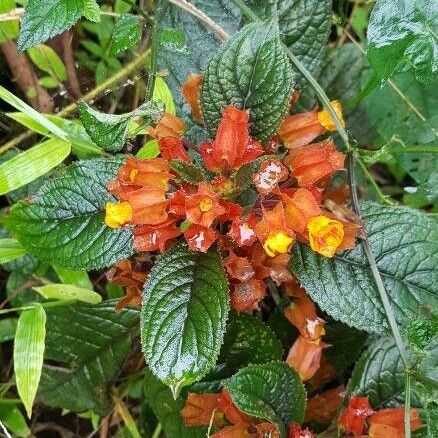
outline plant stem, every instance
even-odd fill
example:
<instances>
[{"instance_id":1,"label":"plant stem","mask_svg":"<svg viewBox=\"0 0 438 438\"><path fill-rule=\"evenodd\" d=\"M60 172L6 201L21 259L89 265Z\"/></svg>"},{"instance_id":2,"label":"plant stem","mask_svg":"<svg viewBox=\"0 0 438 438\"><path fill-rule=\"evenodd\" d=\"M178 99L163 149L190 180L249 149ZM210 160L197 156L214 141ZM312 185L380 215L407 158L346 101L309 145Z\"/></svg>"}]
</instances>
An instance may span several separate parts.
<instances>
[{"instance_id":1,"label":"plant stem","mask_svg":"<svg viewBox=\"0 0 438 438\"><path fill-rule=\"evenodd\" d=\"M410 378L410 374L409 370L405 370L405 414L404 418L405 432L405 438L411 438L411 429L410 408L411 404L410 395L411 383Z\"/></svg>"},{"instance_id":2,"label":"plant stem","mask_svg":"<svg viewBox=\"0 0 438 438\"><path fill-rule=\"evenodd\" d=\"M357 161L363 172L365 176L368 180L376 193L380 201L380 202L384 203L388 205L393 205L396 203L395 202L391 200L389 196L388 196L383 193L365 164L362 160L357 160Z\"/></svg>"},{"instance_id":3,"label":"plant stem","mask_svg":"<svg viewBox=\"0 0 438 438\"><path fill-rule=\"evenodd\" d=\"M162 426L161 423L158 423L153 433L151 438L159 438L161 434L162 430Z\"/></svg>"},{"instance_id":4,"label":"plant stem","mask_svg":"<svg viewBox=\"0 0 438 438\"><path fill-rule=\"evenodd\" d=\"M147 50L128 64L122 69L89 92L83 96L83 100L87 102L93 101L96 97L110 89L115 85L121 82L144 65L146 60L150 53L150 50ZM18 146L23 141L28 139L33 135L33 131L28 130L0 147L0 154L1 154L12 148ZM67 106L55 115L62 117L72 114L78 108L78 103L74 102Z\"/></svg>"}]
</instances>

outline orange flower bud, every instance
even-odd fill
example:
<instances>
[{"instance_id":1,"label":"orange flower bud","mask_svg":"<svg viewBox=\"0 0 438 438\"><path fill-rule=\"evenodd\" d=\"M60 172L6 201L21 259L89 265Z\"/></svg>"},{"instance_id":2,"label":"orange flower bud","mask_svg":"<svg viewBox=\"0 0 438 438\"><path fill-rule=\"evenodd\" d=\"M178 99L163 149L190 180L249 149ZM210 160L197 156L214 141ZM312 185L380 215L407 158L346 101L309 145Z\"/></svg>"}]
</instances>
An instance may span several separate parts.
<instances>
[{"instance_id":1,"label":"orange flower bud","mask_svg":"<svg viewBox=\"0 0 438 438\"><path fill-rule=\"evenodd\" d=\"M222 426L224 422L224 416L218 409L218 402L219 394L207 393L200 394L194 393L189 393L185 403L185 405L181 413L185 423L188 426L199 426L212 424L218 427Z\"/></svg>"},{"instance_id":2,"label":"orange flower bud","mask_svg":"<svg viewBox=\"0 0 438 438\"><path fill-rule=\"evenodd\" d=\"M132 220L132 214L133 216L132 208L129 202L121 202L115 203L107 202L105 210L105 222L108 227L116 229L121 227L128 223Z\"/></svg>"},{"instance_id":3,"label":"orange flower bud","mask_svg":"<svg viewBox=\"0 0 438 438\"><path fill-rule=\"evenodd\" d=\"M405 438L404 427L404 407L399 407L397 408L384 409L375 413L370 417L369 422L370 426L369 431L369 438L385 438L389 437L394 438ZM419 412L415 409L410 409L411 430L412 432L417 430L423 425L419 417Z\"/></svg>"},{"instance_id":4,"label":"orange flower bud","mask_svg":"<svg viewBox=\"0 0 438 438\"><path fill-rule=\"evenodd\" d=\"M186 129L185 123L178 117L166 112L157 124L155 128L149 126L147 129L148 134L152 137L158 140L167 137L174 137L178 138L182 136Z\"/></svg>"},{"instance_id":5,"label":"orange flower bud","mask_svg":"<svg viewBox=\"0 0 438 438\"><path fill-rule=\"evenodd\" d=\"M253 180L256 187L259 193L265 194L269 194L277 188L279 183L287 179L288 175L288 171L286 167L278 160L266 160L261 166L258 172L253 176Z\"/></svg>"},{"instance_id":6,"label":"orange flower bud","mask_svg":"<svg viewBox=\"0 0 438 438\"><path fill-rule=\"evenodd\" d=\"M230 294L231 304L234 309L239 312L258 309L259 303L266 295L266 285L263 281L255 279L251 279L248 281L242 282L237 284L234 289Z\"/></svg>"},{"instance_id":7,"label":"orange flower bud","mask_svg":"<svg viewBox=\"0 0 438 438\"><path fill-rule=\"evenodd\" d=\"M190 106L193 118L199 123L202 123L202 117L200 103L200 93L203 80L203 76L199 74L193 74L193 73L188 76L186 80L181 87L181 91L184 98Z\"/></svg>"},{"instance_id":8,"label":"orange flower bud","mask_svg":"<svg viewBox=\"0 0 438 438\"><path fill-rule=\"evenodd\" d=\"M306 296L295 300L289 307L284 310L284 316L299 330L301 335L310 340L318 340L325 334L324 325L324 320L318 317L316 313L316 309L314 303Z\"/></svg>"},{"instance_id":9,"label":"orange flower bud","mask_svg":"<svg viewBox=\"0 0 438 438\"><path fill-rule=\"evenodd\" d=\"M179 159L187 162L191 161L184 147L180 138L172 137L166 137L158 140L161 155L163 159L168 160Z\"/></svg>"},{"instance_id":10,"label":"orange flower bud","mask_svg":"<svg viewBox=\"0 0 438 438\"><path fill-rule=\"evenodd\" d=\"M307 339L300 335L292 346L288 354L286 361L291 368L295 369L304 381L309 380L316 372L319 368L323 349L328 347L331 345L323 343L320 339L314 341Z\"/></svg>"},{"instance_id":11,"label":"orange flower bud","mask_svg":"<svg viewBox=\"0 0 438 438\"><path fill-rule=\"evenodd\" d=\"M326 257L333 257L344 238L344 227L342 223L334 219L332 219L326 216L316 216L309 219L307 224L308 234L310 245L313 250Z\"/></svg>"},{"instance_id":12,"label":"orange flower bud","mask_svg":"<svg viewBox=\"0 0 438 438\"><path fill-rule=\"evenodd\" d=\"M343 412L338 421L338 425L342 430L355 436L359 436L363 435L366 421L367 418L374 413L373 409L369 405L368 397L352 397L347 408Z\"/></svg>"},{"instance_id":13,"label":"orange flower bud","mask_svg":"<svg viewBox=\"0 0 438 438\"><path fill-rule=\"evenodd\" d=\"M307 403L305 418L305 422L317 422L321 424L329 424L333 419L343 400L342 394L345 388L341 386L336 388L328 390L309 399Z\"/></svg>"}]
</instances>

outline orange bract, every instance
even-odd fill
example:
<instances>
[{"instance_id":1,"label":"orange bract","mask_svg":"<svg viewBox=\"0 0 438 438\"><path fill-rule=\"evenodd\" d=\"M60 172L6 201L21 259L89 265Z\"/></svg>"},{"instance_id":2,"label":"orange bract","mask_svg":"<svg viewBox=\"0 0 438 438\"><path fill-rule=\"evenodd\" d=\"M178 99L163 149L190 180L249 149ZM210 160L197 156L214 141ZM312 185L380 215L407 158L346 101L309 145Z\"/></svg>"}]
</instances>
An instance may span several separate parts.
<instances>
[{"instance_id":1,"label":"orange bract","mask_svg":"<svg viewBox=\"0 0 438 438\"><path fill-rule=\"evenodd\" d=\"M147 129L149 135L155 139L159 140L166 137L174 137L178 138L182 136L186 129L185 123L178 117L166 112L157 124L155 128L149 126Z\"/></svg>"},{"instance_id":2,"label":"orange bract","mask_svg":"<svg viewBox=\"0 0 438 438\"><path fill-rule=\"evenodd\" d=\"M224 421L224 414L218 410L218 402L219 394L207 393L201 394L193 393L189 393L185 403L185 405L181 413L185 423L188 426L198 426L207 425L211 423L214 425L219 427L223 425Z\"/></svg>"},{"instance_id":3,"label":"orange bract","mask_svg":"<svg viewBox=\"0 0 438 438\"><path fill-rule=\"evenodd\" d=\"M369 404L368 397L352 397L347 408L343 412L338 421L338 425L342 428L342 430L355 436L359 436L363 435L366 422L367 418L375 412L373 410Z\"/></svg>"},{"instance_id":4,"label":"orange bract","mask_svg":"<svg viewBox=\"0 0 438 438\"><path fill-rule=\"evenodd\" d=\"M343 399L342 395L345 389L341 386L321 393L309 399L307 403L305 418L305 422L317 422L321 424L329 424L332 420L341 404Z\"/></svg>"},{"instance_id":5,"label":"orange bract","mask_svg":"<svg viewBox=\"0 0 438 438\"><path fill-rule=\"evenodd\" d=\"M187 162L191 161L186 151L180 138L172 137L166 137L159 140L160 155L166 160L170 160L179 159Z\"/></svg>"},{"instance_id":6,"label":"orange bract","mask_svg":"<svg viewBox=\"0 0 438 438\"><path fill-rule=\"evenodd\" d=\"M215 230L210 228L206 228L198 225L191 225L189 229L183 234L187 242L190 249L194 251L206 252L210 247L216 240L220 234Z\"/></svg>"},{"instance_id":7,"label":"orange bract","mask_svg":"<svg viewBox=\"0 0 438 438\"><path fill-rule=\"evenodd\" d=\"M369 438L385 438L389 437L394 438L405 438L404 425L404 407L399 407L397 408L393 408L381 410L373 414L369 419L370 428L369 429ZM411 431L416 431L423 425L419 417L419 412L415 409L410 409Z\"/></svg>"},{"instance_id":8,"label":"orange bract","mask_svg":"<svg viewBox=\"0 0 438 438\"><path fill-rule=\"evenodd\" d=\"M253 176L253 180L258 192L264 194L268 194L274 191L274 189L278 188L278 184L286 179L288 175L288 171L286 167L278 160L266 160L261 166L258 172Z\"/></svg>"},{"instance_id":9,"label":"orange bract","mask_svg":"<svg viewBox=\"0 0 438 438\"><path fill-rule=\"evenodd\" d=\"M177 219L171 217L163 222L153 225L144 225L136 227L133 231L134 239L134 248L136 252L149 251L154 251L158 250L161 252L165 251L168 241L173 240L181 234L181 231L176 224Z\"/></svg>"},{"instance_id":10,"label":"orange bract","mask_svg":"<svg viewBox=\"0 0 438 438\"><path fill-rule=\"evenodd\" d=\"M243 311L258 309L259 304L262 299L266 296L266 285L263 281L255 279L250 279L249 281L245 281L237 284L234 288L230 295L232 307L238 312Z\"/></svg>"},{"instance_id":11,"label":"orange bract","mask_svg":"<svg viewBox=\"0 0 438 438\"><path fill-rule=\"evenodd\" d=\"M202 116L200 102L200 94L201 88L203 81L203 75L193 73L188 76L186 80L181 87L181 91L183 96L189 105L190 106L193 118L199 123L202 123Z\"/></svg>"}]
</instances>

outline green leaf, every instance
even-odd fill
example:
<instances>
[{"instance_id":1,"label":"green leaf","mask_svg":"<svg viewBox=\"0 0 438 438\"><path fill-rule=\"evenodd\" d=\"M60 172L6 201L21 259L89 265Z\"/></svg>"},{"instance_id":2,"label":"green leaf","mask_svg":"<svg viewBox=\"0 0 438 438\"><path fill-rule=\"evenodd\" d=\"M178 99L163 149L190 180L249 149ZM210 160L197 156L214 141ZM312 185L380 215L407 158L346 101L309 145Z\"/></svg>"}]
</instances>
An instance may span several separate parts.
<instances>
[{"instance_id":1,"label":"green leaf","mask_svg":"<svg viewBox=\"0 0 438 438\"><path fill-rule=\"evenodd\" d=\"M0 264L6 263L24 256L27 252L23 247L17 240L10 238L4 238L0 240Z\"/></svg>"},{"instance_id":2,"label":"green leaf","mask_svg":"<svg viewBox=\"0 0 438 438\"><path fill-rule=\"evenodd\" d=\"M114 302L107 301L96 306L81 304L65 307L55 307L47 309L47 331L45 361L58 362L60 366L54 367L48 364L44 364L39 394L45 404L60 407L77 412L92 410L101 415L106 415L112 403L111 387L124 362L132 351L133 343L137 336L138 330L138 311L131 309L120 312L114 312Z\"/></svg>"},{"instance_id":3,"label":"green leaf","mask_svg":"<svg viewBox=\"0 0 438 438\"><path fill-rule=\"evenodd\" d=\"M278 14L280 32L282 40L313 75L315 76L320 72L321 62L323 57L331 26L332 0L307 1L301 0L279 0L275 2L268 2L264 0L250 0L249 4L254 12L256 12L259 17L268 19ZM307 81L302 77L300 73L296 72L298 85L302 89L307 86Z\"/></svg>"},{"instance_id":4,"label":"green leaf","mask_svg":"<svg viewBox=\"0 0 438 438\"><path fill-rule=\"evenodd\" d=\"M5 220L6 225L26 249L41 260L72 269L100 269L132 255L132 231L128 228L111 229L104 224L104 210L106 202L116 201L106 188L107 182L114 179L121 164L121 159L113 159L95 159L77 162L56 177L46 182L32 199L22 201L12 208L10 214Z\"/></svg>"},{"instance_id":5,"label":"green leaf","mask_svg":"<svg viewBox=\"0 0 438 438\"><path fill-rule=\"evenodd\" d=\"M185 405L186 391L175 400L172 395L171 390L157 379L152 373L146 372L144 383L144 393L145 399L152 409L157 419L162 426L164 431L169 438L206 438L207 427L186 427L181 412Z\"/></svg>"},{"instance_id":6,"label":"green leaf","mask_svg":"<svg viewBox=\"0 0 438 438\"><path fill-rule=\"evenodd\" d=\"M179 176L182 180L191 184L197 184L205 179L201 169L196 166L195 164L181 160L171 160L170 163L171 167L177 172Z\"/></svg>"},{"instance_id":7,"label":"green leaf","mask_svg":"<svg viewBox=\"0 0 438 438\"><path fill-rule=\"evenodd\" d=\"M157 140L153 139L151 140L150 140L137 152L136 156L139 158L143 159L156 158L160 153L159 145L158 144Z\"/></svg>"},{"instance_id":8,"label":"green leaf","mask_svg":"<svg viewBox=\"0 0 438 438\"><path fill-rule=\"evenodd\" d=\"M77 20L82 16L84 5L82 0L48 0L43 3L39 0L29 0L25 9L25 13L21 23L20 33L17 42L18 51L23 51L54 36L59 34L73 26Z\"/></svg>"},{"instance_id":9,"label":"green leaf","mask_svg":"<svg viewBox=\"0 0 438 438\"><path fill-rule=\"evenodd\" d=\"M141 37L141 33L139 17L131 14L123 14L116 20L111 37L110 55L115 56L119 55L129 48L131 48L138 43Z\"/></svg>"},{"instance_id":10,"label":"green leaf","mask_svg":"<svg viewBox=\"0 0 438 438\"><path fill-rule=\"evenodd\" d=\"M179 394L180 389L202 378L215 365L223 339L229 308L228 284L217 249L210 249L207 253L191 252L185 242L177 244L162 256L153 269L145 286L141 317L141 330L143 351L151 371L162 381L170 387L175 397Z\"/></svg>"},{"instance_id":11,"label":"green leaf","mask_svg":"<svg viewBox=\"0 0 438 438\"><path fill-rule=\"evenodd\" d=\"M438 254L435 243L438 238L438 223L425 214L405 207L390 207L372 203L364 203L362 210L362 216L367 228L368 238L397 320L403 326L420 305L438 306L438 273L436 269ZM335 256L331 259L320 256L306 245L296 245L291 262L291 268L313 300L332 317L349 325L368 332L383 333L388 331L388 325L378 292L361 245L357 243L354 249Z\"/></svg>"},{"instance_id":12,"label":"green leaf","mask_svg":"<svg viewBox=\"0 0 438 438\"><path fill-rule=\"evenodd\" d=\"M367 51L370 62L374 70L382 81L386 81L400 65L404 60L414 68L417 79L424 82L432 78L438 71L438 41L437 34L438 11L434 2L430 0L412 0L408 2L400 0L389 3L384 0L378 0L371 14L367 33L368 43Z\"/></svg>"},{"instance_id":13,"label":"green leaf","mask_svg":"<svg viewBox=\"0 0 438 438\"><path fill-rule=\"evenodd\" d=\"M163 78L158 76L155 80L153 95L152 100L156 102L160 102L164 103L165 112L175 115L176 111L174 100L170 90Z\"/></svg>"},{"instance_id":14,"label":"green leaf","mask_svg":"<svg viewBox=\"0 0 438 438\"><path fill-rule=\"evenodd\" d=\"M40 78L39 77L38 82L42 87L50 89L57 88L59 85L60 84L58 80L50 76L44 76Z\"/></svg>"},{"instance_id":15,"label":"green leaf","mask_svg":"<svg viewBox=\"0 0 438 438\"><path fill-rule=\"evenodd\" d=\"M86 271L75 271L64 268L60 266L54 265L53 268L55 272L63 284L72 284L78 287L93 290L93 284L90 280L88 275Z\"/></svg>"},{"instance_id":16,"label":"green leaf","mask_svg":"<svg viewBox=\"0 0 438 438\"><path fill-rule=\"evenodd\" d=\"M71 144L56 138L46 141L18 154L0 165L0 196L24 186L45 174L64 161L66 157L70 154L71 148Z\"/></svg>"},{"instance_id":17,"label":"green leaf","mask_svg":"<svg viewBox=\"0 0 438 438\"><path fill-rule=\"evenodd\" d=\"M44 116L10 92L6 89L0 85L0 98L12 106L19 111L26 114L30 118L36 123L40 125L51 133L55 136L65 141L67 140L67 136L65 132L49 120Z\"/></svg>"},{"instance_id":18,"label":"green leaf","mask_svg":"<svg viewBox=\"0 0 438 438\"><path fill-rule=\"evenodd\" d=\"M271 328L258 319L246 313L236 314L233 313L230 321L228 325L220 355L219 362L224 362L229 366L235 369L239 369L248 365L268 362L274 360L281 360L283 351L281 342L277 339Z\"/></svg>"},{"instance_id":19,"label":"green leaf","mask_svg":"<svg viewBox=\"0 0 438 438\"><path fill-rule=\"evenodd\" d=\"M304 386L298 374L284 362L272 362L261 365L253 365L243 368L227 381L224 386L230 394L237 407L243 412L249 415L266 420L275 424L278 428L282 437L285 437L287 425L293 421L301 423L304 418L306 399L306 394Z\"/></svg>"},{"instance_id":20,"label":"green leaf","mask_svg":"<svg viewBox=\"0 0 438 438\"><path fill-rule=\"evenodd\" d=\"M2 403L3 400L8 401L8 399L0 399L0 417L2 422L6 428L10 431L16 436L24 438L28 438L31 433L26 423L26 421L18 407L13 405L9 403Z\"/></svg>"},{"instance_id":21,"label":"green leaf","mask_svg":"<svg viewBox=\"0 0 438 438\"><path fill-rule=\"evenodd\" d=\"M83 15L90 21L97 23L101 22L101 12L99 6L96 1L97 0L83 0L84 2L84 6Z\"/></svg>"},{"instance_id":22,"label":"green leaf","mask_svg":"<svg viewBox=\"0 0 438 438\"><path fill-rule=\"evenodd\" d=\"M108 114L95 110L83 101L79 105L79 109L80 119L86 131L93 141L107 151L115 152L120 151L123 147L127 138L130 121L136 117L143 117L150 121L157 120L162 113L162 106L154 102L145 103L141 106L132 112L120 115Z\"/></svg>"},{"instance_id":23,"label":"green leaf","mask_svg":"<svg viewBox=\"0 0 438 438\"><path fill-rule=\"evenodd\" d=\"M65 66L63 62L58 55L52 48L44 44L40 44L36 46L28 49L27 52L29 56L35 65L42 71L48 73L51 77L55 79L59 82L63 82L67 80L67 71Z\"/></svg>"},{"instance_id":24,"label":"green leaf","mask_svg":"<svg viewBox=\"0 0 438 438\"><path fill-rule=\"evenodd\" d=\"M9 20L7 21L0 22L0 44L1 44L17 37L19 28L18 27L18 21L14 20ZM11 11L16 8L15 0L2 0L0 7L0 14L6 13Z\"/></svg>"},{"instance_id":25,"label":"green leaf","mask_svg":"<svg viewBox=\"0 0 438 438\"><path fill-rule=\"evenodd\" d=\"M4 319L0 319L0 343L3 342L9 341L13 339L14 339L18 320L15 318L8 318Z\"/></svg>"},{"instance_id":26,"label":"green leaf","mask_svg":"<svg viewBox=\"0 0 438 438\"><path fill-rule=\"evenodd\" d=\"M215 133L223 110L227 105L232 104L240 108L245 108L250 110L251 130L253 137L260 141L265 142L273 136L279 124L287 113L293 85L292 72L291 66L281 44L278 31L278 24L273 20L269 22L260 22L247 25L239 32L233 35L222 47L209 63L207 67L201 93L201 104L204 121L212 137Z\"/></svg>"},{"instance_id":27,"label":"green leaf","mask_svg":"<svg viewBox=\"0 0 438 438\"><path fill-rule=\"evenodd\" d=\"M32 288L45 298L49 299L62 300L76 300L92 304L97 304L102 301L102 297L97 293L93 291L68 284L58 284L53 283L37 287Z\"/></svg>"},{"instance_id":28,"label":"green leaf","mask_svg":"<svg viewBox=\"0 0 438 438\"><path fill-rule=\"evenodd\" d=\"M46 326L46 314L43 307L36 303L32 309L22 311L18 321L14 345L14 368L16 385L18 393L23 403L29 418L31 417L33 404L40 380L45 346Z\"/></svg>"}]
</instances>

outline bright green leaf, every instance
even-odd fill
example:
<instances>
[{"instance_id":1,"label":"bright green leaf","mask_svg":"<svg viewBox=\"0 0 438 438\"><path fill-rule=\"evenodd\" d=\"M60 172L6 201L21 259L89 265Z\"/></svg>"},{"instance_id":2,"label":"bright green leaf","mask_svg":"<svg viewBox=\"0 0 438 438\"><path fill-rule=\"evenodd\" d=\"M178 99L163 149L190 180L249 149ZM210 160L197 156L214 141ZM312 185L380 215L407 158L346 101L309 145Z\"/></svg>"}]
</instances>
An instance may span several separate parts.
<instances>
[{"instance_id":1,"label":"bright green leaf","mask_svg":"<svg viewBox=\"0 0 438 438\"><path fill-rule=\"evenodd\" d=\"M278 428L282 437L286 437L286 430L289 424L294 421L299 423L303 422L306 402L306 394L304 386L298 374L284 362L271 362L265 364L248 366L239 370L235 375L226 381L224 386L230 394L234 403L243 413L274 423Z\"/></svg>"},{"instance_id":2,"label":"bright green leaf","mask_svg":"<svg viewBox=\"0 0 438 438\"><path fill-rule=\"evenodd\" d=\"M404 207L391 207L373 203L365 203L362 208L362 217L367 228L368 238L397 320L401 324L405 324L410 316L421 305L434 307L438 306L438 272L436 268L438 261L437 247L435 243L438 239L438 223L423 213ZM349 325L368 332L383 333L388 330L387 319L366 258L359 241L354 249L337 255L330 259L320 256L306 245L296 245L291 261L291 268L313 300L332 317Z\"/></svg>"},{"instance_id":3,"label":"bright green leaf","mask_svg":"<svg viewBox=\"0 0 438 438\"><path fill-rule=\"evenodd\" d=\"M7 403L2 403L3 399L0 399L0 418L5 427L15 436L24 438L28 438L31 433L26 423L26 421L19 408L12 404ZM8 401L8 398L3 400Z\"/></svg>"},{"instance_id":4,"label":"bright green leaf","mask_svg":"<svg viewBox=\"0 0 438 438\"><path fill-rule=\"evenodd\" d=\"M113 57L119 55L129 48L133 48L135 44L137 44L141 37L141 33L139 17L131 14L123 14L116 20L111 37L111 42L110 53Z\"/></svg>"},{"instance_id":5,"label":"bright green leaf","mask_svg":"<svg viewBox=\"0 0 438 438\"><path fill-rule=\"evenodd\" d=\"M101 12L99 6L96 1L97 0L83 0L84 2L84 8L83 13L85 17L86 18L90 21L97 23L101 22Z\"/></svg>"},{"instance_id":6,"label":"bright green leaf","mask_svg":"<svg viewBox=\"0 0 438 438\"><path fill-rule=\"evenodd\" d=\"M52 48L48 46L43 44L39 44L27 50L28 55L36 66L42 71L47 73L59 82L63 82L67 80L67 71L65 66L63 62L58 55Z\"/></svg>"},{"instance_id":7,"label":"bright green leaf","mask_svg":"<svg viewBox=\"0 0 438 438\"><path fill-rule=\"evenodd\" d=\"M38 79L38 83L45 88L51 89L52 88L57 88L60 84L58 80L50 76L45 76Z\"/></svg>"},{"instance_id":8,"label":"bright green leaf","mask_svg":"<svg viewBox=\"0 0 438 438\"><path fill-rule=\"evenodd\" d=\"M14 345L14 365L15 379L18 393L25 407L28 417L31 417L33 404L39 384L43 362L43 358L45 346L46 324L46 314L43 307L36 303L33 308L22 312L18 321Z\"/></svg>"},{"instance_id":9,"label":"bright green leaf","mask_svg":"<svg viewBox=\"0 0 438 438\"><path fill-rule=\"evenodd\" d=\"M54 138L46 141L18 154L0 165L0 194L2 195L21 187L33 181L39 177L45 174L58 165L70 154L71 147L70 143Z\"/></svg>"},{"instance_id":10,"label":"bright green leaf","mask_svg":"<svg viewBox=\"0 0 438 438\"><path fill-rule=\"evenodd\" d=\"M42 286L34 287L32 288L45 298L49 299L62 300L76 300L92 304L97 304L102 301L102 297L95 292L90 290L67 284L56 284L52 283Z\"/></svg>"},{"instance_id":11,"label":"bright green leaf","mask_svg":"<svg viewBox=\"0 0 438 438\"><path fill-rule=\"evenodd\" d=\"M21 23L20 33L17 42L18 50L23 51L34 45L41 43L71 27L81 16L83 12L83 0L48 0L42 3L40 0L29 0L25 9L25 13Z\"/></svg>"},{"instance_id":12,"label":"bright green leaf","mask_svg":"<svg viewBox=\"0 0 438 438\"><path fill-rule=\"evenodd\" d=\"M19 28L18 25L18 21L13 20L6 21L0 22L0 44L1 44L17 37ZM0 4L0 14L6 13L16 8L15 0L2 0Z\"/></svg>"},{"instance_id":13,"label":"bright green leaf","mask_svg":"<svg viewBox=\"0 0 438 438\"><path fill-rule=\"evenodd\" d=\"M17 240L10 238L4 238L0 240L0 264L6 263L24 256L27 252L23 247Z\"/></svg>"},{"instance_id":14,"label":"bright green leaf","mask_svg":"<svg viewBox=\"0 0 438 438\"><path fill-rule=\"evenodd\" d=\"M154 139L147 141L146 144L137 152L136 156L139 158L143 159L156 158L160 153L159 144L158 146L158 141Z\"/></svg>"},{"instance_id":15,"label":"bright green leaf","mask_svg":"<svg viewBox=\"0 0 438 438\"><path fill-rule=\"evenodd\" d=\"M142 438L142 437L137 427L137 425L128 408L125 403L121 400L117 400L115 409L122 419L126 428L127 428L132 438Z\"/></svg>"},{"instance_id":16,"label":"bright green leaf","mask_svg":"<svg viewBox=\"0 0 438 438\"><path fill-rule=\"evenodd\" d=\"M201 93L201 104L204 121L212 136L214 135L224 108L231 104L241 108L249 109L252 135L258 140L265 142L272 137L281 121L287 113L293 87L292 70L288 59L281 44L276 20L268 22L253 23L246 26L227 41L209 63L206 70Z\"/></svg>"},{"instance_id":17,"label":"bright green leaf","mask_svg":"<svg viewBox=\"0 0 438 438\"><path fill-rule=\"evenodd\" d=\"M63 284L72 284L78 287L93 290L93 285L86 271L76 271L70 270L60 266L54 265L53 268L59 278Z\"/></svg>"},{"instance_id":18,"label":"bright green leaf","mask_svg":"<svg viewBox=\"0 0 438 438\"><path fill-rule=\"evenodd\" d=\"M164 254L155 265L145 286L141 317L141 331L143 351L151 371L170 388L176 398L182 387L186 386L202 378L215 365L222 342L229 309L228 285L218 252L213 248L206 253L193 252L189 250L186 243L179 243Z\"/></svg>"},{"instance_id":19,"label":"bright green leaf","mask_svg":"<svg viewBox=\"0 0 438 438\"><path fill-rule=\"evenodd\" d=\"M163 78L158 76L155 80L155 84L153 94L153 100L155 101L164 103L165 109L166 112L175 115L176 113L175 104L170 90Z\"/></svg>"},{"instance_id":20,"label":"bright green leaf","mask_svg":"<svg viewBox=\"0 0 438 438\"><path fill-rule=\"evenodd\" d=\"M113 159L95 159L77 162L56 177L46 182L32 199L22 201L12 208L10 214L5 220L7 226L29 252L44 261L72 269L100 269L132 255L132 231L128 228L111 229L104 224L104 211L106 202L115 202L114 198L108 191L105 184L114 178L121 164L121 159Z\"/></svg>"}]
</instances>

